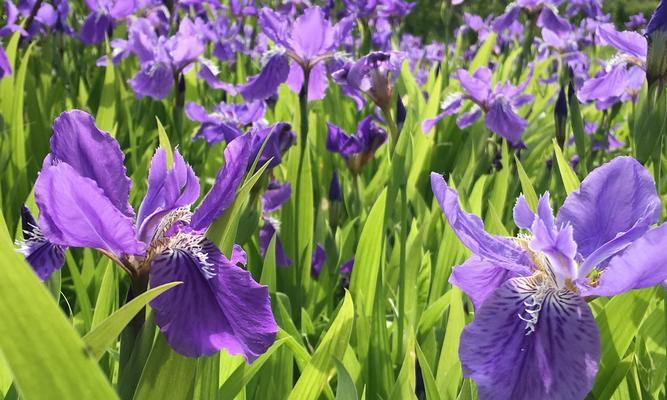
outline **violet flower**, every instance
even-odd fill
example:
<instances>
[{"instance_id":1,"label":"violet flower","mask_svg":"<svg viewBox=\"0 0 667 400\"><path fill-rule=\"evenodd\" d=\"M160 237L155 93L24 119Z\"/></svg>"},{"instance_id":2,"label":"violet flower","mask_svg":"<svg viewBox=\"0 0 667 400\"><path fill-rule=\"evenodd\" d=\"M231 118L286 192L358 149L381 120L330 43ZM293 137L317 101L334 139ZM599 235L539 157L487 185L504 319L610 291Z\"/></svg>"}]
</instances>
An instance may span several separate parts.
<instances>
[{"instance_id":1,"label":"violet flower","mask_svg":"<svg viewBox=\"0 0 667 400\"><path fill-rule=\"evenodd\" d=\"M131 78L129 82L135 93L140 97L148 96L158 100L164 99L170 92L185 69L195 62L204 51L204 45L198 37L194 24L188 17L183 19L176 34L170 37L158 36L148 19L139 18L132 21L130 25L126 50L136 55L140 65L140 70Z\"/></svg>"},{"instance_id":2,"label":"violet flower","mask_svg":"<svg viewBox=\"0 0 667 400\"><path fill-rule=\"evenodd\" d=\"M630 16L628 22L625 23L625 26L628 30L633 31L637 31L645 27L647 23L647 21L643 13L640 13Z\"/></svg>"},{"instance_id":3,"label":"violet flower","mask_svg":"<svg viewBox=\"0 0 667 400\"><path fill-rule=\"evenodd\" d=\"M237 244L229 259L204 235L207 229L232 203L249 161L250 145L248 137L241 137L231 142L225 150L225 165L217 174L214 185L193 213L189 209L199 196L199 181L178 151L174 151L173 165L169 168L165 151L159 148L152 159L148 177L148 189L135 218L135 213L128 201L131 182L123 165L124 156L116 139L97 128L92 117L83 111L74 110L62 114L55 120L50 153L46 158L35 185L35 199L40 212L38 225L24 212L24 222L26 242L23 250L40 277L45 278L54 270L62 266L62 252L65 247L85 247L100 250L132 275L133 284L148 279L153 288L176 280L183 283L151 301L156 323L172 347L181 354L192 357L211 355L224 348L231 354L241 354L250 362L265 352L275 339L277 328L272 312L267 288L256 283L249 272L236 265L245 263L246 255Z\"/></svg>"},{"instance_id":4,"label":"violet flower","mask_svg":"<svg viewBox=\"0 0 667 400\"><path fill-rule=\"evenodd\" d=\"M320 275L323 267L326 261L326 255L324 247L318 243L315 248L312 255L311 264L311 274L316 280Z\"/></svg>"},{"instance_id":5,"label":"violet flower","mask_svg":"<svg viewBox=\"0 0 667 400\"><path fill-rule=\"evenodd\" d=\"M262 218L265 224L260 228L259 235L259 246L262 257L265 257L271 240L279 231L279 221L271 217L270 214L280 209L284 203L288 201L291 195L291 186L289 183L281 184L275 180L269 183L266 191L262 197ZM279 237L276 237L275 249L276 265L283 268L291 266L292 262L284 249Z\"/></svg>"},{"instance_id":6,"label":"violet flower","mask_svg":"<svg viewBox=\"0 0 667 400\"><path fill-rule=\"evenodd\" d=\"M237 137L243 135L245 127L259 121L263 118L265 110L265 105L263 101L252 102L239 104L229 104L222 102L215 106L212 112L208 113L204 107L193 102L187 103L185 107L186 114L190 119L202 123L194 138L206 140L209 144L213 144L223 141L229 142Z\"/></svg>"},{"instance_id":7,"label":"violet flower","mask_svg":"<svg viewBox=\"0 0 667 400\"><path fill-rule=\"evenodd\" d=\"M332 75L336 83L340 84L344 94L354 97L361 97L361 93L365 93L380 109L385 110L389 109L392 105L393 83L400 70L400 65L404 58L403 53L393 52L372 52L367 55L354 62L348 62L339 70Z\"/></svg>"},{"instance_id":8,"label":"violet flower","mask_svg":"<svg viewBox=\"0 0 667 400\"><path fill-rule=\"evenodd\" d=\"M667 224L652 227L659 219L661 204L651 174L632 157L619 157L591 172L576 191L569 195L554 220L547 192L540 198L536 216L521 195L513 211L515 223L526 232L515 238L495 236L485 232L481 219L460 209L457 191L448 186L442 176L432 172L431 182L434 193L451 226L461 241L473 254L465 263L454 268L450 280L470 297L476 309L474 321L464 328L460 341L459 354L465 376L476 380L480 399L581 399L592 389L600 357L600 335L594 318L585 300L589 296L610 296L659 284L667 277L667 263L661 254L667 243Z\"/></svg>"},{"instance_id":9,"label":"violet flower","mask_svg":"<svg viewBox=\"0 0 667 400\"><path fill-rule=\"evenodd\" d=\"M373 121L372 116L368 116L359 123L355 134L349 135L339 127L332 123L327 123L328 127L328 133L326 146L329 151L341 154L347 162L349 168L354 174L358 174L366 163L372 159L376 150L387 140L387 132Z\"/></svg>"},{"instance_id":10,"label":"violet flower","mask_svg":"<svg viewBox=\"0 0 667 400\"><path fill-rule=\"evenodd\" d=\"M20 0L16 6L11 0L4 0L6 17L5 25L0 28L0 36L7 36L19 31L22 37L29 39L53 27L62 19L66 18L69 9L66 2L62 1L54 2L58 8L54 8L52 4L43 1L33 15L33 10L38 0ZM24 29L21 24L30 24ZM18 20L19 16L23 17L23 21ZM60 15L63 11L66 15Z\"/></svg>"},{"instance_id":11,"label":"violet flower","mask_svg":"<svg viewBox=\"0 0 667 400\"><path fill-rule=\"evenodd\" d=\"M514 23L518 21L521 9L525 11L532 16L537 16L536 25L541 28L547 28L552 31L559 33L566 33L572 29L571 25L566 18L559 16L557 7L561 2L561 0L517 0L508 5L506 11L495 19L493 23L493 28L496 33L501 33L508 28Z\"/></svg>"},{"instance_id":12,"label":"violet flower","mask_svg":"<svg viewBox=\"0 0 667 400\"><path fill-rule=\"evenodd\" d=\"M533 100L533 95L523 93L531 78L532 74L519 86L512 85L509 81L502 84L498 83L492 87L492 71L486 67L481 67L471 76L465 69L459 69L455 75L466 93L453 93L442 104L442 112L435 117L422 121L422 131L427 134L443 117L459 112L464 104L464 100L471 100L474 104L470 110L460 115L456 124L462 129L471 125L479 119L484 112L486 126L493 132L506 139L515 146L520 145L522 136L529 123L517 113L516 109Z\"/></svg>"},{"instance_id":13,"label":"violet flower","mask_svg":"<svg viewBox=\"0 0 667 400\"><path fill-rule=\"evenodd\" d=\"M610 24L603 24L598 27L597 32L602 41L618 50L618 54L608 63L607 67L596 76L585 81L577 92L577 96L581 102L596 101L599 109L605 109L617 102L630 100L637 97L646 78L646 71L647 41L640 33L627 31L619 32Z\"/></svg>"},{"instance_id":14,"label":"violet flower","mask_svg":"<svg viewBox=\"0 0 667 400\"><path fill-rule=\"evenodd\" d=\"M283 122L280 122L266 126L258 123L247 133L251 138L251 160L258 159L258 165L262 166L268 162L268 168L273 168L279 165L282 161L283 154L292 146L296 144L296 134L293 132L290 124ZM261 156L259 153L263 146L264 147Z\"/></svg>"},{"instance_id":15,"label":"violet flower","mask_svg":"<svg viewBox=\"0 0 667 400\"><path fill-rule=\"evenodd\" d=\"M328 82L324 61L333 56L335 49L341 44L352 28L354 22L353 18L346 18L332 26L319 7L308 7L293 23L281 15L266 7L259 12L259 23L263 33L271 39L278 47L273 51L267 52L261 73L250 78L246 84L239 86L239 91L246 100L261 100L276 94L280 84L286 82L291 89L299 94L304 80L304 71L308 72L309 78L307 92L309 100L316 100L324 97Z\"/></svg>"},{"instance_id":16,"label":"violet flower","mask_svg":"<svg viewBox=\"0 0 667 400\"><path fill-rule=\"evenodd\" d=\"M91 12L86 18L81 29L80 38L83 42L90 45L101 43L113 27L115 21L123 20L134 13L138 6L136 0L86 0L85 2Z\"/></svg>"}]
</instances>

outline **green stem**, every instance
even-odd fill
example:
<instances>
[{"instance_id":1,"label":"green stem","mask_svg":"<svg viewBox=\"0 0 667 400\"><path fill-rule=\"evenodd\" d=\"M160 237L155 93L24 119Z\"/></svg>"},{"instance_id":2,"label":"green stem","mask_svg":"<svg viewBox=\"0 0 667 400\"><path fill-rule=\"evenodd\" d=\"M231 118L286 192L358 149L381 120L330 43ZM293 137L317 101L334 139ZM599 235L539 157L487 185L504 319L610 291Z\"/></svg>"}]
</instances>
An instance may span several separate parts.
<instances>
[{"instance_id":1,"label":"green stem","mask_svg":"<svg viewBox=\"0 0 667 400\"><path fill-rule=\"evenodd\" d=\"M294 237L295 265L294 272L296 275L296 291L295 308L296 312L294 316L298 324L300 320L300 313L302 298L302 281L300 278L302 275L302 267L303 263L301 251L299 244L299 224L296 220L300 206L299 202L301 190L300 183L304 165L304 160L307 149L308 123L308 93L310 68L303 67L304 80L299 95L300 124L299 141L299 158L295 188L295 206L293 218L295 222L294 225L295 232Z\"/></svg>"},{"instance_id":2,"label":"green stem","mask_svg":"<svg viewBox=\"0 0 667 400\"><path fill-rule=\"evenodd\" d=\"M407 199L406 186L402 185L400 189L400 237L399 260L399 293L398 316L398 355L401 360L403 356L404 333L406 314L405 316L406 293L407 282L406 281L406 269L407 223Z\"/></svg>"},{"instance_id":3,"label":"green stem","mask_svg":"<svg viewBox=\"0 0 667 400\"><path fill-rule=\"evenodd\" d=\"M387 124L391 136L390 149L390 155L392 155L395 147L398 141L398 128L391 114L391 110L387 107L383 107L382 112Z\"/></svg>"}]
</instances>

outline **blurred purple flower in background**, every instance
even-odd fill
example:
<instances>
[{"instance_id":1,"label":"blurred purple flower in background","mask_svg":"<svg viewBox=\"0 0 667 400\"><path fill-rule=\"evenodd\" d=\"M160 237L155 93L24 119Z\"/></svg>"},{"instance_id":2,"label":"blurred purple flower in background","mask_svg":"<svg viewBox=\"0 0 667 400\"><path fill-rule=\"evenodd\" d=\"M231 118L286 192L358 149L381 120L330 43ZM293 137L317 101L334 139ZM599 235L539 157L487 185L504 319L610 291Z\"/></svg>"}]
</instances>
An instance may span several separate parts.
<instances>
[{"instance_id":1,"label":"blurred purple flower in background","mask_svg":"<svg viewBox=\"0 0 667 400\"><path fill-rule=\"evenodd\" d=\"M265 224L260 228L259 235L259 246L262 257L266 257L266 253L272 238L279 232L279 221L271 217L270 214L280 209L284 203L288 201L291 195L291 185L288 183L281 184L273 179L269 184L262 197L262 218ZM278 236L276 236L275 250L276 264L279 267L291 267L292 261L287 254Z\"/></svg>"},{"instance_id":2,"label":"blurred purple flower in background","mask_svg":"<svg viewBox=\"0 0 667 400\"><path fill-rule=\"evenodd\" d=\"M1 79L6 76L11 75L12 71L12 69L9 60L3 47L0 44L0 79Z\"/></svg>"},{"instance_id":3,"label":"blurred purple flower in background","mask_svg":"<svg viewBox=\"0 0 667 400\"><path fill-rule=\"evenodd\" d=\"M237 137L243 135L245 127L250 125L263 119L265 108L263 100L239 104L229 104L222 102L215 106L212 112L208 113L204 107L193 102L187 103L185 108L186 114L190 119L202 123L194 138L206 140L208 143L213 144L223 141L229 142Z\"/></svg>"},{"instance_id":4,"label":"blurred purple flower in background","mask_svg":"<svg viewBox=\"0 0 667 400\"><path fill-rule=\"evenodd\" d=\"M339 127L332 123L328 122L328 133L326 146L329 151L341 154L347 162L349 168L354 174L358 174L366 163L372 159L376 150L387 140L387 134L385 130L377 125L373 120L372 116L367 116L358 124L356 133L350 136Z\"/></svg>"},{"instance_id":5,"label":"blurred purple flower in background","mask_svg":"<svg viewBox=\"0 0 667 400\"><path fill-rule=\"evenodd\" d=\"M303 85L304 79L304 72L308 73L308 100L323 99L328 83L324 61L333 56L336 48L340 46L352 28L355 19L348 17L333 25L326 18L321 8L315 6L308 8L293 22L284 16L266 7L259 11L259 24L263 32L279 47L266 53L261 72L250 78L246 84L239 86L239 91L246 100L264 99L275 94L280 84L286 82L291 89L298 93Z\"/></svg>"},{"instance_id":6,"label":"blurred purple flower in background","mask_svg":"<svg viewBox=\"0 0 667 400\"><path fill-rule=\"evenodd\" d=\"M442 104L442 112L434 118L424 120L422 124L423 133L428 133L443 117L459 112L463 106L465 100L471 100L474 104L470 110L460 115L457 121L458 126L463 129L471 125L485 114L485 125L493 132L508 140L513 145L517 146L521 144L521 138L528 124L526 120L517 114L516 109L533 100L533 95L523 93L532 77L532 72L522 84L515 86L508 81L503 84L498 83L492 87L492 71L486 67L481 67L472 75L462 68L457 71L456 76L465 92L451 94Z\"/></svg>"},{"instance_id":7,"label":"blurred purple flower in background","mask_svg":"<svg viewBox=\"0 0 667 400\"><path fill-rule=\"evenodd\" d=\"M131 15L136 11L137 5L136 0L86 0L85 3L91 12L86 18L81 28L80 37L83 42L87 44L96 44L102 42L113 27L114 22L125 19Z\"/></svg>"}]
</instances>

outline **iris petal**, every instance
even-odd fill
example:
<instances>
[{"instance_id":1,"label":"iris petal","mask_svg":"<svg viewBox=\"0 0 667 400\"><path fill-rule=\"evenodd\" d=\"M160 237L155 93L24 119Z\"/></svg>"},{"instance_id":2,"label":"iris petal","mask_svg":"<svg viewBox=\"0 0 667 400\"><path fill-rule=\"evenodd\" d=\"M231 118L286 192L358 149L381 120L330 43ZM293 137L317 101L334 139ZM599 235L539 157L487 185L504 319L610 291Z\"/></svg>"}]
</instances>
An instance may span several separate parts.
<instances>
[{"instance_id":1,"label":"iris petal","mask_svg":"<svg viewBox=\"0 0 667 400\"><path fill-rule=\"evenodd\" d=\"M431 180L432 189L450 225L463 244L475 254L485 259L496 263L501 267L522 273L528 272L530 263L528 254L508 239L489 235L484 229L484 226L480 218L462 210L459 204L457 191L449 187L442 176L436 173L431 173Z\"/></svg>"},{"instance_id":2,"label":"iris petal","mask_svg":"<svg viewBox=\"0 0 667 400\"><path fill-rule=\"evenodd\" d=\"M231 355L242 354L249 363L265 352L275 339L277 328L271 309L268 287L257 284L249 273L228 260L211 242L201 236L192 236L157 255L151 265L150 284L154 287L170 282L179 281L184 282L150 302L155 314L155 321L171 346L178 352L189 357L196 357L215 354L224 347Z\"/></svg>"},{"instance_id":3,"label":"iris petal","mask_svg":"<svg viewBox=\"0 0 667 400\"><path fill-rule=\"evenodd\" d=\"M477 383L480 399L511 399L515 400L550 399L573 399L584 398L591 389L597 372L600 353L599 334L597 326L590 310L582 298L571 292L552 289L539 289L539 283L533 278L514 278L503 284L488 297L476 314L473 322L464 328L461 338L459 353L465 376L470 377ZM527 324L519 315L528 320L532 316L525 311L535 309L533 296L541 297L541 307L534 325L534 331L526 330Z\"/></svg>"},{"instance_id":4,"label":"iris petal","mask_svg":"<svg viewBox=\"0 0 667 400\"><path fill-rule=\"evenodd\" d=\"M660 214L661 204L653 179L648 172L641 164L631 157L618 157L592 171L583 181L579 189L568 196L559 211L557 219L558 226L569 222L574 228L574 238L578 245L578 249L583 257L587 257L604 244L630 231L634 232L638 227L647 230L649 226L657 222Z\"/></svg>"},{"instance_id":5,"label":"iris petal","mask_svg":"<svg viewBox=\"0 0 667 400\"><path fill-rule=\"evenodd\" d=\"M49 166L41 171L35 185L35 200L40 210L39 223L46 238L53 243L62 246L95 248L104 250L117 256L128 254L142 254L146 246L135 238L135 231L132 219L120 212L111 202L100 187L91 179L82 176L67 163L62 162L55 165Z\"/></svg>"},{"instance_id":6,"label":"iris petal","mask_svg":"<svg viewBox=\"0 0 667 400\"><path fill-rule=\"evenodd\" d=\"M106 132L98 129L92 116L80 110L73 110L60 114L55 120L53 126L53 135L50 142L51 150L51 160L55 159L66 163L72 167L80 176L92 179L114 206L126 216L133 218L135 213L128 201L131 181L126 174L126 170L123 164L124 156L118 142Z\"/></svg>"},{"instance_id":7,"label":"iris petal","mask_svg":"<svg viewBox=\"0 0 667 400\"><path fill-rule=\"evenodd\" d=\"M20 243L23 246L18 250L25 255L26 259L40 279L43 281L49 278L51 274L62 267L65 261L64 256L65 248L54 244L48 241L42 234L40 228L27 207L23 205L21 213L24 241Z\"/></svg>"}]
</instances>

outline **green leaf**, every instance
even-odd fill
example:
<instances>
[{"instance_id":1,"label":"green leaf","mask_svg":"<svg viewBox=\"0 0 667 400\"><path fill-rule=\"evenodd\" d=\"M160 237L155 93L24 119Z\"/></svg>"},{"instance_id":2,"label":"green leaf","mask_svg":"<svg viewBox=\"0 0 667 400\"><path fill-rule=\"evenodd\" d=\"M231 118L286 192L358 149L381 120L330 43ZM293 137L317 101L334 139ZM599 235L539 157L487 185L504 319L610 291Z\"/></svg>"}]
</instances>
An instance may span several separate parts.
<instances>
[{"instance_id":1,"label":"green leaf","mask_svg":"<svg viewBox=\"0 0 667 400\"><path fill-rule=\"evenodd\" d=\"M522 192L525 197L527 202L531 208L531 209L536 210L538 201L538 197L530 179L526 173L519 159L515 155L516 166L522 188Z\"/></svg>"},{"instance_id":2,"label":"green leaf","mask_svg":"<svg viewBox=\"0 0 667 400\"><path fill-rule=\"evenodd\" d=\"M577 176L563 155L562 151L555 138L552 142L558 166L559 171L567 194L568 194L574 191L580 186L580 182Z\"/></svg>"},{"instance_id":3,"label":"green leaf","mask_svg":"<svg viewBox=\"0 0 667 400\"><path fill-rule=\"evenodd\" d=\"M343 303L336 317L324 336L314 353L309 363L303 370L296 384L289 397L290 400L311 400L318 399L321 392L327 384L329 374L334 366L334 361L336 357L344 354L348 344L352 330L354 315L354 307L350 293L346 291Z\"/></svg>"},{"instance_id":4,"label":"green leaf","mask_svg":"<svg viewBox=\"0 0 667 400\"><path fill-rule=\"evenodd\" d=\"M416 376L415 371L416 353L414 349L415 343L414 336L410 335L408 341L408 345L406 349L404 360L400 371L389 398L391 400L412 399L416 400L415 389Z\"/></svg>"},{"instance_id":5,"label":"green leaf","mask_svg":"<svg viewBox=\"0 0 667 400\"><path fill-rule=\"evenodd\" d=\"M168 170L172 167L174 160L173 150L168 136L161 122L156 115L156 119L158 131L159 144L162 149L166 152L167 166Z\"/></svg>"},{"instance_id":6,"label":"green leaf","mask_svg":"<svg viewBox=\"0 0 667 400\"><path fill-rule=\"evenodd\" d=\"M345 400L358 399L357 391L354 382L352 378L343 364L337 359L335 359L336 368L337 374L337 380L338 380L335 400Z\"/></svg>"},{"instance_id":7,"label":"green leaf","mask_svg":"<svg viewBox=\"0 0 667 400\"><path fill-rule=\"evenodd\" d=\"M111 52L108 41L106 41L106 47L107 51L105 73L103 86L99 104L95 118L96 124L101 130L108 131L113 136L115 136L115 131L114 127L116 118L115 117L116 112L115 107L115 67L111 57Z\"/></svg>"},{"instance_id":8,"label":"green leaf","mask_svg":"<svg viewBox=\"0 0 667 400\"><path fill-rule=\"evenodd\" d=\"M469 71L472 75L478 68L487 65L496 42L497 36L495 32L491 32L485 41L480 47L477 52L470 65Z\"/></svg>"},{"instance_id":9,"label":"green leaf","mask_svg":"<svg viewBox=\"0 0 667 400\"><path fill-rule=\"evenodd\" d=\"M167 290L182 283L180 282L172 282L149 290L130 301L113 314L100 323L97 327L87 334L83 338L87 345L90 353L94 358L98 359L103 355L107 348L111 346L115 340L125 327L139 311L143 309L150 301Z\"/></svg>"},{"instance_id":10,"label":"green leaf","mask_svg":"<svg viewBox=\"0 0 667 400\"><path fill-rule=\"evenodd\" d=\"M583 120L581 113L579 100L573 91L573 87L571 86L572 90L568 94L569 102L568 100L569 116L570 122L572 129L577 153L579 157L579 164L583 167L582 171L585 175L587 171L587 164L588 152L586 142L587 144L587 136L585 132Z\"/></svg>"},{"instance_id":11,"label":"green leaf","mask_svg":"<svg viewBox=\"0 0 667 400\"><path fill-rule=\"evenodd\" d=\"M445 399L454 399L462 379L462 371L460 362L457 356L451 356L458 354L459 342L461 333L465 325L465 316L462 299L462 292L456 288L452 288L451 302L446 326L445 335L438 364L436 378L436 383L439 391Z\"/></svg>"},{"instance_id":12,"label":"green leaf","mask_svg":"<svg viewBox=\"0 0 667 400\"><path fill-rule=\"evenodd\" d=\"M100 287L97 298L92 318L91 328L95 328L97 326L106 318L110 315L113 310L115 301L116 287L116 281L115 277L116 267L109 259L105 259L105 270Z\"/></svg>"},{"instance_id":13,"label":"green leaf","mask_svg":"<svg viewBox=\"0 0 667 400\"><path fill-rule=\"evenodd\" d=\"M0 324L0 352L11 372L23 399L113 399L117 398L111 386L93 359L86 352L84 343L74 330L45 286L41 284L29 265L25 262L24 257L15 251L12 241L6 232L4 220L0 212L0 264L3 274L0 284L0 319L5 322Z\"/></svg>"},{"instance_id":14,"label":"green leaf","mask_svg":"<svg viewBox=\"0 0 667 400\"><path fill-rule=\"evenodd\" d=\"M176 400L192 398L192 394L195 370L196 372L197 359L183 356L175 352L168 344L162 334L158 334L154 345L140 379L133 400L175 399Z\"/></svg>"},{"instance_id":15,"label":"green leaf","mask_svg":"<svg viewBox=\"0 0 667 400\"><path fill-rule=\"evenodd\" d=\"M599 370L593 390L594 394L599 395L603 392L607 383L611 379L637 334L645 315L651 312L650 302L655 293L655 288L650 288L628 292L614 297L607 303L602 312L596 316L597 323L600 328L601 353Z\"/></svg>"},{"instance_id":16,"label":"green leaf","mask_svg":"<svg viewBox=\"0 0 667 400\"><path fill-rule=\"evenodd\" d=\"M436 385L435 380L428 362L428 360L423 352L420 347L418 343L416 343L416 350L420 368L422 373L422 378L424 382L424 386L427 400L440 400L440 396Z\"/></svg>"},{"instance_id":17,"label":"green leaf","mask_svg":"<svg viewBox=\"0 0 667 400\"><path fill-rule=\"evenodd\" d=\"M248 383L257 373L261 368L271 357L288 339L284 338L275 341L271 347L251 364L241 363L225 381L218 393L218 398L223 399L233 399Z\"/></svg>"},{"instance_id":18,"label":"green leaf","mask_svg":"<svg viewBox=\"0 0 667 400\"><path fill-rule=\"evenodd\" d=\"M380 267L380 263L382 255L384 231L384 218L386 198L386 189L378 198L372 208L367 219L361 234L355 257L355 266L352 272L350 290L357 304L357 309L365 316L371 316L373 307L376 288L377 277Z\"/></svg>"}]
</instances>

